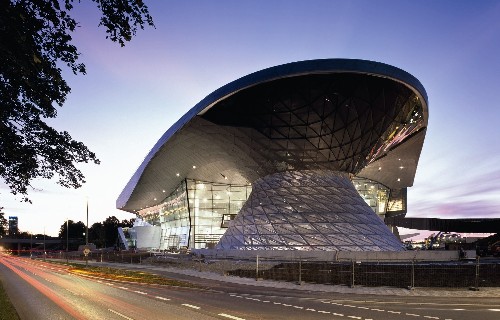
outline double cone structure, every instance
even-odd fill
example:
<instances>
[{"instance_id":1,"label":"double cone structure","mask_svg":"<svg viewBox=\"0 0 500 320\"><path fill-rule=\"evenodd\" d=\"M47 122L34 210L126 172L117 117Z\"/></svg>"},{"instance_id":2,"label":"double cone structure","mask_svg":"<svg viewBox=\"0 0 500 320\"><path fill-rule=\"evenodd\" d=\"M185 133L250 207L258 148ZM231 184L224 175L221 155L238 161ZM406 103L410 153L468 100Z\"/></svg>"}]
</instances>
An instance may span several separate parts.
<instances>
[{"instance_id":1,"label":"double cone structure","mask_svg":"<svg viewBox=\"0 0 500 320\"><path fill-rule=\"evenodd\" d=\"M117 208L135 213L152 224L161 226L162 232L159 247L170 247L175 239L177 245L197 248L210 247L216 240L218 249L263 250L347 250L358 251L401 250L401 244L383 223L381 217L406 213L406 188L412 186L426 131L428 112L426 92L418 80L403 70L377 62L343 59L327 59L296 62L262 70L239 79L215 91L197 104L164 134L146 157L117 200ZM361 193L353 183L357 178L373 188Z\"/></svg>"},{"instance_id":2,"label":"double cone structure","mask_svg":"<svg viewBox=\"0 0 500 320\"><path fill-rule=\"evenodd\" d=\"M401 249L401 244L380 219L361 197L346 174L332 171L291 171L267 176L252 183L252 193L236 218L221 239L217 247L221 249L256 250L260 249L273 250L378 251L397 251Z\"/></svg>"}]
</instances>

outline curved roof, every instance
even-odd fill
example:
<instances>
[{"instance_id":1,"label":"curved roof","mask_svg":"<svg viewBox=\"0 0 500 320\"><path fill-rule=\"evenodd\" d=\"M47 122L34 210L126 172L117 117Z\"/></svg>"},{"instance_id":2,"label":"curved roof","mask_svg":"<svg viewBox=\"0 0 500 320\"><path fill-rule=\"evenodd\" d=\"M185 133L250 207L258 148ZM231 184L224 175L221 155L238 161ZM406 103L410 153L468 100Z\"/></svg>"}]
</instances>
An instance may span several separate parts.
<instances>
[{"instance_id":1,"label":"curved roof","mask_svg":"<svg viewBox=\"0 0 500 320\"><path fill-rule=\"evenodd\" d=\"M381 182L392 188L404 187L412 185L428 119L427 95L421 83L410 74L398 68L378 62L350 59L322 59L290 63L262 70L240 78L214 91L197 104L165 132L148 154L117 199L117 208L131 212L157 204L176 188L183 178L235 184L248 184L258 178L274 172L298 169L328 169L347 172ZM395 167L408 169L397 173ZM394 168L390 170L381 170L381 166Z\"/></svg>"}]
</instances>

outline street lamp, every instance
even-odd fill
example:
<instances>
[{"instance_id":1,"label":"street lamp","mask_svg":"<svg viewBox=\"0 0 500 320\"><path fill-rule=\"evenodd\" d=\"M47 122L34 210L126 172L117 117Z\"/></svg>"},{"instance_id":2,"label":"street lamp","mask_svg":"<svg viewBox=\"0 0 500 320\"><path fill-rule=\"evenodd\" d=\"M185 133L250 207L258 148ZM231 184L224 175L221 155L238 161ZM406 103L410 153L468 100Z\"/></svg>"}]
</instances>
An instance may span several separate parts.
<instances>
[{"instance_id":1,"label":"street lamp","mask_svg":"<svg viewBox=\"0 0 500 320\"><path fill-rule=\"evenodd\" d=\"M44 262L46 258L46 248L45 243L46 245L45 241L46 237L45 232L45 225L44 228L44 236L43 249L44 253L43 251Z\"/></svg>"},{"instance_id":2,"label":"street lamp","mask_svg":"<svg viewBox=\"0 0 500 320\"><path fill-rule=\"evenodd\" d=\"M89 216L88 211L88 199L87 197L86 212L86 245L88 245L88 214Z\"/></svg>"}]
</instances>

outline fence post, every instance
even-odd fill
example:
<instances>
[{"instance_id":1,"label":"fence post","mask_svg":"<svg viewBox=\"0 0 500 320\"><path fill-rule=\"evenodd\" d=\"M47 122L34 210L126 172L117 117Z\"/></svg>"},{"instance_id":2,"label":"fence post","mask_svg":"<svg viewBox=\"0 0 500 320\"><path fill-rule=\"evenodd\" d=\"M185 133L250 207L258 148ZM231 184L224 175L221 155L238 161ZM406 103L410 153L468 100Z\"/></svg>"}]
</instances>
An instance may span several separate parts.
<instances>
[{"instance_id":1,"label":"fence post","mask_svg":"<svg viewBox=\"0 0 500 320\"><path fill-rule=\"evenodd\" d=\"M257 254L256 259L256 281L258 281L259 277L259 257Z\"/></svg>"},{"instance_id":2,"label":"fence post","mask_svg":"<svg viewBox=\"0 0 500 320\"><path fill-rule=\"evenodd\" d=\"M299 259L298 277L298 285L302 285L301 270L302 272L301 263L301 259Z\"/></svg>"},{"instance_id":3,"label":"fence post","mask_svg":"<svg viewBox=\"0 0 500 320\"><path fill-rule=\"evenodd\" d=\"M479 258L480 260L479 254L476 258L476 269L475 282L475 286L477 292L479 289Z\"/></svg>"},{"instance_id":4,"label":"fence post","mask_svg":"<svg viewBox=\"0 0 500 320\"><path fill-rule=\"evenodd\" d=\"M415 271L414 266L415 262L416 261L412 260L411 269L411 281L410 285L408 289L411 290L413 290L415 286Z\"/></svg>"},{"instance_id":5,"label":"fence post","mask_svg":"<svg viewBox=\"0 0 500 320\"><path fill-rule=\"evenodd\" d=\"M352 269L350 270L352 271L351 278L351 288L353 288L355 284L355 272L354 267L355 269L355 264L354 260L351 260Z\"/></svg>"}]
</instances>

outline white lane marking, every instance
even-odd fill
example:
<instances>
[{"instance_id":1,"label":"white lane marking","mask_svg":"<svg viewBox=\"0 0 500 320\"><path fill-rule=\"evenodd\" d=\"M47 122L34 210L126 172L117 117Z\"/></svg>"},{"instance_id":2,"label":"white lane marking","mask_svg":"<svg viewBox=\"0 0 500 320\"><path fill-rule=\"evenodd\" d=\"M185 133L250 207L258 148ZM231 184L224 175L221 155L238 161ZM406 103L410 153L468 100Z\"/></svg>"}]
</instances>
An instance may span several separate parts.
<instances>
[{"instance_id":1,"label":"white lane marking","mask_svg":"<svg viewBox=\"0 0 500 320\"><path fill-rule=\"evenodd\" d=\"M185 306L195 309L200 309L200 307L194 305L188 304L183 304L181 305Z\"/></svg>"},{"instance_id":2,"label":"white lane marking","mask_svg":"<svg viewBox=\"0 0 500 320\"><path fill-rule=\"evenodd\" d=\"M496 311L496 312L500 311L500 309L487 309L490 311Z\"/></svg>"},{"instance_id":3,"label":"white lane marking","mask_svg":"<svg viewBox=\"0 0 500 320\"><path fill-rule=\"evenodd\" d=\"M282 304L279 302L273 302L273 304L280 305Z\"/></svg>"},{"instance_id":4,"label":"white lane marking","mask_svg":"<svg viewBox=\"0 0 500 320\"><path fill-rule=\"evenodd\" d=\"M264 300L264 301L261 302L265 303L270 303L270 301Z\"/></svg>"},{"instance_id":5,"label":"white lane marking","mask_svg":"<svg viewBox=\"0 0 500 320\"><path fill-rule=\"evenodd\" d=\"M411 316L419 317L421 315L409 313L406 313L406 315Z\"/></svg>"},{"instance_id":6,"label":"white lane marking","mask_svg":"<svg viewBox=\"0 0 500 320\"><path fill-rule=\"evenodd\" d=\"M342 317L344 316L344 314L334 313L332 313L332 315Z\"/></svg>"},{"instance_id":7,"label":"white lane marking","mask_svg":"<svg viewBox=\"0 0 500 320\"><path fill-rule=\"evenodd\" d=\"M79 294L71 290L66 288L66 290L74 295L78 296Z\"/></svg>"},{"instance_id":8,"label":"white lane marking","mask_svg":"<svg viewBox=\"0 0 500 320\"><path fill-rule=\"evenodd\" d=\"M359 306L356 308L362 309L369 310L369 308L360 306Z\"/></svg>"},{"instance_id":9,"label":"white lane marking","mask_svg":"<svg viewBox=\"0 0 500 320\"><path fill-rule=\"evenodd\" d=\"M160 296L156 296L155 298L166 301L167 301L171 300L169 298L165 298Z\"/></svg>"},{"instance_id":10,"label":"white lane marking","mask_svg":"<svg viewBox=\"0 0 500 320\"><path fill-rule=\"evenodd\" d=\"M349 305L343 305L346 307L350 307L354 308L357 306Z\"/></svg>"},{"instance_id":11,"label":"white lane marking","mask_svg":"<svg viewBox=\"0 0 500 320\"><path fill-rule=\"evenodd\" d=\"M395 314L399 314L402 312L395 311L391 311L389 310L386 312Z\"/></svg>"},{"instance_id":12,"label":"white lane marking","mask_svg":"<svg viewBox=\"0 0 500 320\"><path fill-rule=\"evenodd\" d=\"M282 305L287 307L291 307L293 305L288 304L284 304L284 302Z\"/></svg>"},{"instance_id":13,"label":"white lane marking","mask_svg":"<svg viewBox=\"0 0 500 320\"><path fill-rule=\"evenodd\" d=\"M348 318L359 319L363 319L361 317L355 316L348 316Z\"/></svg>"},{"instance_id":14,"label":"white lane marking","mask_svg":"<svg viewBox=\"0 0 500 320\"><path fill-rule=\"evenodd\" d=\"M429 316L424 316L424 318L435 319L439 319L439 317Z\"/></svg>"},{"instance_id":15,"label":"white lane marking","mask_svg":"<svg viewBox=\"0 0 500 320\"><path fill-rule=\"evenodd\" d=\"M223 313L219 314L218 315L220 316L235 320L246 320L243 318L241 318L227 314Z\"/></svg>"},{"instance_id":16,"label":"white lane marking","mask_svg":"<svg viewBox=\"0 0 500 320\"><path fill-rule=\"evenodd\" d=\"M319 313L328 314L332 313L328 311L324 311L320 310L321 311L316 311Z\"/></svg>"},{"instance_id":17,"label":"white lane marking","mask_svg":"<svg viewBox=\"0 0 500 320\"><path fill-rule=\"evenodd\" d=\"M303 309L303 307L299 306L292 306L295 308L299 309Z\"/></svg>"},{"instance_id":18,"label":"white lane marking","mask_svg":"<svg viewBox=\"0 0 500 320\"><path fill-rule=\"evenodd\" d=\"M378 311L383 312L386 310L380 309L369 309L373 311Z\"/></svg>"},{"instance_id":19,"label":"white lane marking","mask_svg":"<svg viewBox=\"0 0 500 320\"><path fill-rule=\"evenodd\" d=\"M105 284L110 286L114 286L114 284L112 283L105 283Z\"/></svg>"},{"instance_id":20,"label":"white lane marking","mask_svg":"<svg viewBox=\"0 0 500 320\"><path fill-rule=\"evenodd\" d=\"M143 295L147 295L147 293L146 292L138 291L134 291L132 292L138 293Z\"/></svg>"},{"instance_id":21,"label":"white lane marking","mask_svg":"<svg viewBox=\"0 0 500 320\"><path fill-rule=\"evenodd\" d=\"M128 288L126 287L118 287L119 289L128 290Z\"/></svg>"},{"instance_id":22,"label":"white lane marking","mask_svg":"<svg viewBox=\"0 0 500 320\"><path fill-rule=\"evenodd\" d=\"M309 309L306 309L306 311L311 311L315 312L316 310L311 308L307 308Z\"/></svg>"},{"instance_id":23,"label":"white lane marking","mask_svg":"<svg viewBox=\"0 0 500 320\"><path fill-rule=\"evenodd\" d=\"M122 314L112 309L107 309L111 312L124 318L128 320L135 320Z\"/></svg>"}]
</instances>

